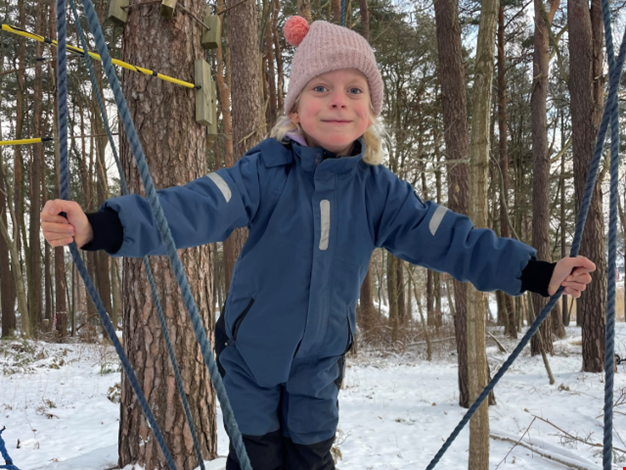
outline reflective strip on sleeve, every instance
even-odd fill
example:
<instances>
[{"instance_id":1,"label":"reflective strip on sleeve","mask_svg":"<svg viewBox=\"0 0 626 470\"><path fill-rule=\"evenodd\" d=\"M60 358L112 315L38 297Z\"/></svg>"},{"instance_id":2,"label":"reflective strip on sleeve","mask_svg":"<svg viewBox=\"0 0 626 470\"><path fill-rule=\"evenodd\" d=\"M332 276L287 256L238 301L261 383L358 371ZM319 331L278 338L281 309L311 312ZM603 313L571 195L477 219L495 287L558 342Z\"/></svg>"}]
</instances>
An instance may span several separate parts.
<instances>
[{"instance_id":1,"label":"reflective strip on sleeve","mask_svg":"<svg viewBox=\"0 0 626 470\"><path fill-rule=\"evenodd\" d=\"M449 210L444 206L439 206L434 213L429 223L429 230L434 237L438 229L445 214Z\"/></svg>"},{"instance_id":2,"label":"reflective strip on sleeve","mask_svg":"<svg viewBox=\"0 0 626 470\"><path fill-rule=\"evenodd\" d=\"M319 246L320 250L327 250L329 243L330 219L330 204L329 200L320 200L321 218L321 233L320 242Z\"/></svg>"},{"instance_id":3,"label":"reflective strip on sleeve","mask_svg":"<svg viewBox=\"0 0 626 470\"><path fill-rule=\"evenodd\" d=\"M218 174L214 172L207 176L215 183L218 188L222 193L227 203L228 203L231 198L231 191L228 185L222 177Z\"/></svg>"}]
</instances>

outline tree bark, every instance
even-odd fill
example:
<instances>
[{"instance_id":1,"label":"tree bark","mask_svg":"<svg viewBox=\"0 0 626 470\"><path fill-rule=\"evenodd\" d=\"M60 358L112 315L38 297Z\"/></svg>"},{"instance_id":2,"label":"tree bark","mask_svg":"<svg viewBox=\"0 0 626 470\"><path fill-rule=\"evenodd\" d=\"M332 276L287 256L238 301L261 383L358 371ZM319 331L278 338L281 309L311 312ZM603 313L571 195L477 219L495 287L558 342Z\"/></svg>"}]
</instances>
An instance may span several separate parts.
<instances>
[{"instance_id":1,"label":"tree bark","mask_svg":"<svg viewBox=\"0 0 626 470\"><path fill-rule=\"evenodd\" d=\"M271 0L265 0L264 5L267 10L266 14L267 18L267 23L265 27L265 59L267 67L265 69L269 93L264 99L268 101L267 108L267 129L271 129L274 125L278 117L276 81L276 74L274 62L275 55L273 50L274 48L273 32L270 20L272 13L273 5Z\"/></svg>"},{"instance_id":2,"label":"tree bark","mask_svg":"<svg viewBox=\"0 0 626 470\"><path fill-rule=\"evenodd\" d=\"M338 25L340 24L341 14L341 0L330 0L330 1L332 5L333 18L332 22L333 22Z\"/></svg>"},{"instance_id":3,"label":"tree bark","mask_svg":"<svg viewBox=\"0 0 626 470\"><path fill-rule=\"evenodd\" d=\"M472 194L469 215L475 226L481 228L488 227L487 192L488 184L491 100L491 94L494 70L494 51L493 44L495 39L499 4L498 0L486 0L482 2L476 57L475 80L473 92L472 126L470 141L470 194ZM487 384L488 372L486 353L486 294L476 290L473 286L468 286L467 318L468 338L468 358L470 393L470 400L474 401ZM470 421L469 470L489 470L489 427L488 402L484 401Z\"/></svg>"},{"instance_id":4,"label":"tree bark","mask_svg":"<svg viewBox=\"0 0 626 470\"><path fill-rule=\"evenodd\" d=\"M497 63L498 77L498 119L500 166L502 181L500 207L500 236L505 237L510 237L511 233L508 221L507 213L508 201L508 179L509 163L507 133L507 90L506 75L505 36L504 7L500 5L498 17L498 59ZM513 305L513 298L501 292L502 303L502 307L509 337L517 340L517 330L515 318L515 311Z\"/></svg>"},{"instance_id":5,"label":"tree bark","mask_svg":"<svg viewBox=\"0 0 626 470\"><path fill-rule=\"evenodd\" d=\"M306 19L309 24L312 22L311 5L311 4L310 0L298 0L297 3L297 8L298 14Z\"/></svg>"},{"instance_id":6,"label":"tree bark","mask_svg":"<svg viewBox=\"0 0 626 470\"><path fill-rule=\"evenodd\" d=\"M566 231L565 198L565 152L562 152L561 159L561 165L560 172L561 176L560 187L560 212L561 234L561 258L567 257L566 242ZM569 326L570 320L568 305L568 296L562 296L562 314L564 327ZM564 134L563 117L562 115L561 136L563 142L564 140Z\"/></svg>"},{"instance_id":7,"label":"tree bark","mask_svg":"<svg viewBox=\"0 0 626 470\"><path fill-rule=\"evenodd\" d=\"M11 265L9 244L4 236L0 236L0 307L2 311L2 337L10 336L14 334L16 329L16 317L14 308L15 304L14 281L14 274L11 270ZM0 155L0 218L4 227L8 226L6 214L7 202L4 194L7 187L4 176L2 157Z\"/></svg>"},{"instance_id":8,"label":"tree bark","mask_svg":"<svg viewBox=\"0 0 626 470\"><path fill-rule=\"evenodd\" d=\"M550 161L548 153L547 124L547 113L546 106L548 90L549 66L549 32L551 17L544 9L543 0L534 0L535 16L535 24L533 66L533 87L531 99L533 163L533 231L532 244L537 250L538 259L551 262L551 253L549 239L550 206ZM534 336L531 341L531 352L532 356L545 352L553 355L552 328L553 316L552 312L545 320L539 329L540 333ZM537 294L533 294L532 300L536 318L549 300ZM555 12L560 1L556 0L551 3L551 7Z\"/></svg>"},{"instance_id":9,"label":"tree bark","mask_svg":"<svg viewBox=\"0 0 626 470\"><path fill-rule=\"evenodd\" d=\"M30 209L29 238L30 270L31 274L28 288L30 312L33 320L31 324L33 333L36 334L42 323L43 318L42 277L40 231L41 189L44 144L35 144L33 148L33 157L30 175ZM33 132L36 137L41 137L43 130L42 122L43 118L43 79L41 62L37 62L35 69L33 104ZM46 8L45 4L38 9L36 24L39 32L44 29ZM36 42L36 55L40 58L43 54L43 43Z\"/></svg>"},{"instance_id":10,"label":"tree bark","mask_svg":"<svg viewBox=\"0 0 626 470\"><path fill-rule=\"evenodd\" d=\"M195 98L194 91L139 74L123 71L122 84L156 187L161 188L182 184L206 174L206 129L195 122ZM193 443L176 387L146 275L141 259L123 259L123 319L124 347L178 468L188 470L198 466ZM167 257L152 258L150 263L186 391L204 459L216 458L216 414L214 393L182 299ZM168 20L157 14L158 5L129 9L128 21L124 30L122 60L193 82L194 60L205 57L200 44L201 30L189 15L176 15L175 20ZM125 375L122 379L121 413L119 437L119 466L138 464L146 468L167 469L160 451ZM208 245L179 251L207 335L211 338L214 326L210 251ZM143 188L124 134L120 146L122 162L130 193L141 193ZM199 18L205 13L205 3L197 0L186 4L186 8ZM146 14L146 8L154 8L152 14Z\"/></svg>"},{"instance_id":11,"label":"tree bark","mask_svg":"<svg viewBox=\"0 0 626 470\"><path fill-rule=\"evenodd\" d=\"M368 1L366 0L359 0L359 4L361 20L361 35L369 42L370 31Z\"/></svg>"},{"instance_id":12,"label":"tree bark","mask_svg":"<svg viewBox=\"0 0 626 470\"><path fill-rule=\"evenodd\" d=\"M600 0L592 0L590 9L586 0L568 0L569 51L570 59L570 77L569 86L571 98L572 130L572 146L573 150L576 211L580 208L589 168L593 155L597 131L601 118L603 100L602 47L602 36L603 32ZM604 223L602 207L601 181L597 180L595 186L579 253L593 260L597 264L593 282L577 301L576 312L582 323L583 353L583 370L587 372L601 372L604 367L606 287L607 271L605 254Z\"/></svg>"},{"instance_id":13,"label":"tree bark","mask_svg":"<svg viewBox=\"0 0 626 470\"><path fill-rule=\"evenodd\" d=\"M16 329L15 300L15 288L13 274L11 270L10 251L8 242L4 236L0 236L0 305L1 315L2 337L10 336L14 334ZM8 185L4 173L4 157L0 149L0 219L5 227L8 226L6 213L8 208L8 202L5 194L8 194ZM4 42L0 41L0 58L4 58ZM0 60L0 74L2 74L4 61ZM0 127L0 139L2 139L2 130ZM2 96L0 93L0 106L2 103Z\"/></svg>"},{"instance_id":14,"label":"tree bark","mask_svg":"<svg viewBox=\"0 0 626 470\"><path fill-rule=\"evenodd\" d=\"M283 112L284 106L284 98L283 94L284 82L284 76L282 58L280 39L280 35L278 25L278 20L280 8L280 0L275 0L275 6L272 12L272 17L274 48L277 72L277 89L278 111L279 116Z\"/></svg>"},{"instance_id":15,"label":"tree bark","mask_svg":"<svg viewBox=\"0 0 626 470\"><path fill-rule=\"evenodd\" d=\"M464 160L469 158L469 141L467 125L467 102L465 88L465 72L462 56L461 30L458 20L458 0L439 0L434 3L436 21L438 56L441 76L446 78L441 84L443 117L445 130L444 137L446 148L446 159L451 160ZM467 363L467 286L454 279L454 292L456 315L454 319L456 341L458 357L459 405L469 409L469 381ZM450 166L447 173L448 187L448 206L452 211L463 214L469 214L469 176L467 164L458 163Z\"/></svg>"},{"instance_id":16,"label":"tree bark","mask_svg":"<svg viewBox=\"0 0 626 470\"><path fill-rule=\"evenodd\" d=\"M15 224L14 235L17 254L21 253L22 247L20 236L22 226L24 205L23 182L23 169L22 146L16 146L14 151L13 198L14 209L13 212L13 224ZM19 73L17 77L16 112L16 139L20 139L23 137L22 132L24 116L24 80L25 74ZM32 330L31 326L32 324L30 316L21 317L21 321L22 331L28 338L31 334ZM27 66L25 56L26 51L25 46L25 41L20 41L19 52L19 63L21 68ZM20 28L26 29L26 19L25 2L20 2ZM25 267L29 268L30 264L28 259ZM20 289L16 282L16 290ZM24 250L27 250L27 246L23 246ZM19 309L21 315L23 309ZM19 304L19 293L17 293L18 297ZM19 264L19 257L17 261Z\"/></svg>"},{"instance_id":17,"label":"tree bark","mask_svg":"<svg viewBox=\"0 0 626 470\"><path fill-rule=\"evenodd\" d=\"M233 153L235 161L239 159L252 147L261 141L266 131L263 113L261 79L260 73L261 67L261 59L259 51L256 6L254 2L246 2L229 11L228 26L230 44L232 89L237 91L231 94L232 99ZM224 260L226 285L228 291L235 263L247 236L247 230L243 228L234 230L224 244Z\"/></svg>"}]
</instances>

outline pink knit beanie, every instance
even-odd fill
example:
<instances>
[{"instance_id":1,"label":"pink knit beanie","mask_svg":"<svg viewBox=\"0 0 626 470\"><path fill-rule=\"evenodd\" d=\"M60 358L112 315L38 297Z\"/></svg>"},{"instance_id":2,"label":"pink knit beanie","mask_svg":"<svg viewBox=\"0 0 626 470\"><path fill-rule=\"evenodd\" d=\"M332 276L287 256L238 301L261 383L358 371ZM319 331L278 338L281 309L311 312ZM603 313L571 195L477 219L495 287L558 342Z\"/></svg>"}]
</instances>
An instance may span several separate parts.
<instances>
[{"instance_id":1,"label":"pink knit beanie","mask_svg":"<svg viewBox=\"0 0 626 470\"><path fill-rule=\"evenodd\" d=\"M284 28L285 36L288 42L297 48L293 58L287 96L285 101L284 110L287 115L291 112L297 98L307 83L316 76L339 69L354 68L364 74L367 80L375 116L378 117L381 111L383 98L383 81L377 66L375 56L368 42L358 33L343 27L323 21L316 21L309 25L305 19L299 16L293 16L286 21Z\"/></svg>"}]
</instances>

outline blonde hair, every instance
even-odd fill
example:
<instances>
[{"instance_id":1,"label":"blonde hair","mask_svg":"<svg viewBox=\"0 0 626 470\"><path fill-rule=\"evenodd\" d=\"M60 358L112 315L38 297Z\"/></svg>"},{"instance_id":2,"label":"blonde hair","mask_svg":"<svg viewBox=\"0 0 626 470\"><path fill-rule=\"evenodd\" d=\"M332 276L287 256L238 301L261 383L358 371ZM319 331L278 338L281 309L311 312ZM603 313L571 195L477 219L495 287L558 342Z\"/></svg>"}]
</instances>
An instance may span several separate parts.
<instances>
[{"instance_id":1,"label":"blonde hair","mask_svg":"<svg viewBox=\"0 0 626 470\"><path fill-rule=\"evenodd\" d=\"M382 155L383 157L382 144L383 134L386 134L384 127L378 118L374 116L374 112L372 104L370 102L369 111L369 117L372 123L365 132L362 137L365 143L365 147L363 155L363 161L368 164L373 165L378 165L382 163ZM284 143L283 140L287 133L291 133L304 134L300 124L293 121L287 115L283 115L278 120L270 132L270 137L276 138L279 142ZM295 100L294 108L297 108L299 98Z\"/></svg>"}]
</instances>

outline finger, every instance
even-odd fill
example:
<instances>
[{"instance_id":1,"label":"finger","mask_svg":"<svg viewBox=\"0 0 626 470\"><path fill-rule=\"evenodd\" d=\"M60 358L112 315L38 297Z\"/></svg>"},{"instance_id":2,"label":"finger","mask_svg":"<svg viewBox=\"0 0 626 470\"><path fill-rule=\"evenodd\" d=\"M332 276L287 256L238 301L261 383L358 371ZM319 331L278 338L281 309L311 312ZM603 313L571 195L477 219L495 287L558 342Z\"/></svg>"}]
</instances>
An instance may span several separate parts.
<instances>
[{"instance_id":1,"label":"finger","mask_svg":"<svg viewBox=\"0 0 626 470\"><path fill-rule=\"evenodd\" d=\"M569 296L576 298L579 298L581 294L580 293L574 289L568 287L564 289L564 293Z\"/></svg>"},{"instance_id":2,"label":"finger","mask_svg":"<svg viewBox=\"0 0 626 470\"><path fill-rule=\"evenodd\" d=\"M75 230L73 226L69 224L63 223L41 222L41 226L44 233L60 233L69 234L73 235Z\"/></svg>"},{"instance_id":3,"label":"finger","mask_svg":"<svg viewBox=\"0 0 626 470\"><path fill-rule=\"evenodd\" d=\"M44 238L49 241L56 241L65 240L69 238L73 238L73 237L67 234L50 233Z\"/></svg>"},{"instance_id":4,"label":"finger","mask_svg":"<svg viewBox=\"0 0 626 470\"><path fill-rule=\"evenodd\" d=\"M63 224L67 224L70 222L65 217L57 215L51 215L46 212L48 211L43 211L39 219L43 222L50 222Z\"/></svg>"},{"instance_id":5,"label":"finger","mask_svg":"<svg viewBox=\"0 0 626 470\"><path fill-rule=\"evenodd\" d=\"M57 215L62 212L66 212L66 213L74 211L77 205L74 201L68 201L60 199L56 199L51 202L48 208L48 213L51 215Z\"/></svg>"},{"instance_id":6,"label":"finger","mask_svg":"<svg viewBox=\"0 0 626 470\"><path fill-rule=\"evenodd\" d=\"M60 247L68 245L72 242L73 242L73 238L62 238L64 239L49 241L49 244L53 247Z\"/></svg>"},{"instance_id":7,"label":"finger","mask_svg":"<svg viewBox=\"0 0 626 470\"><path fill-rule=\"evenodd\" d=\"M591 272L595 271L596 267L595 263L583 256L576 256L578 257L574 258L575 262L575 266L581 267L586 269L590 272Z\"/></svg>"},{"instance_id":8,"label":"finger","mask_svg":"<svg viewBox=\"0 0 626 470\"><path fill-rule=\"evenodd\" d=\"M594 269L590 269L586 267L577 267L571 272L570 276L578 276L583 274L587 274L593 272L594 272L595 268Z\"/></svg>"},{"instance_id":9,"label":"finger","mask_svg":"<svg viewBox=\"0 0 626 470\"><path fill-rule=\"evenodd\" d=\"M569 276L566 277L565 282L579 282L587 284L591 282L592 278L590 274L585 272L583 273L573 274Z\"/></svg>"},{"instance_id":10,"label":"finger","mask_svg":"<svg viewBox=\"0 0 626 470\"><path fill-rule=\"evenodd\" d=\"M579 291L583 291L586 290L587 285L582 283L576 282L564 282L562 285L565 287Z\"/></svg>"}]
</instances>

